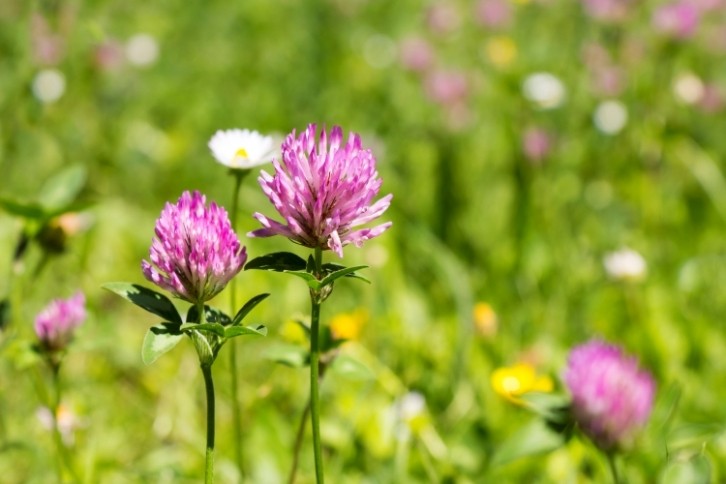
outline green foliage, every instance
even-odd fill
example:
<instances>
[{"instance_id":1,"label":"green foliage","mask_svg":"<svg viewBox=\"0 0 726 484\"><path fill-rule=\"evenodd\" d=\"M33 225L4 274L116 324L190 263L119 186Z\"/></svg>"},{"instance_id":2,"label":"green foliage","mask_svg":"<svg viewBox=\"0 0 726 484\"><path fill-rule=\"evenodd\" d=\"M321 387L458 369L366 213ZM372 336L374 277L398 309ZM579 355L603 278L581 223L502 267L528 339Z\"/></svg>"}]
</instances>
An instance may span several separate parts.
<instances>
[{"instance_id":1,"label":"green foliage","mask_svg":"<svg viewBox=\"0 0 726 484\"><path fill-rule=\"evenodd\" d=\"M32 348L34 315L51 299L84 289L90 317L64 355L61 379L69 429L68 447L83 482L197 482L204 462L197 450L205 435L199 419L203 388L193 345L212 359L228 339L249 334L239 349L245 478L233 468L228 361L217 357L214 367L218 393L218 482L285 482L298 419L307 401L308 328L295 322L309 320L309 289L336 288L322 309L323 343L329 366L321 385L322 429L329 482L608 482L606 465L592 446L561 426L566 404L560 377L569 348L594 336L622 345L656 375L658 390L653 417L618 461L624 482L722 482L726 478L725 333L726 141L722 131L726 77L722 64L724 9L700 10L698 27L689 38L672 35L655 27L656 11L670 2L622 2L626 14L609 19L591 17L585 2L501 1L510 20L488 25L479 2L262 1L194 3L166 0L130 6L122 2L0 2L0 399L0 472L3 482L54 482L52 436L36 413L44 386ZM324 250L323 273L315 276L307 258L284 251L289 241L243 237L259 226L252 213L276 214L255 180L259 170L242 182L237 229L251 259L238 281L233 308L227 290L206 306L203 326L196 309L146 287L138 265L147 254L158 212L184 190L198 189L229 211L234 178L210 157L207 142L216 130L237 127L284 135L313 122L357 132L378 159L382 195L393 193L390 230L360 247L346 246L343 260ZM489 380L494 369L522 362L555 381L553 395L523 394L524 408L495 393ZM562 84L565 96L558 107L546 107L525 97L522 85L535 72L551 72ZM648 271L639 279L616 279L603 268L604 256L626 246L644 257ZM620 102L628 117L620 132L607 133L593 119L606 101ZM42 100L37 79L47 70L61 74L65 88L55 101ZM422 39L431 62L420 68L411 64L409 40ZM426 411L405 421L401 403L411 394L422 396ZM303 441L299 483L313 480L308 434ZM84 218L62 228L61 250L49 259L60 217L69 214ZM355 312L364 312L359 329L334 338L332 322L349 329ZM532 156L531 133L546 133L547 148ZM453 85L441 81L443 71L462 75ZM488 303L492 314L476 312L477 303ZM372 284L340 284L347 279L371 280ZM140 44L148 64L133 57Z\"/></svg>"}]
</instances>

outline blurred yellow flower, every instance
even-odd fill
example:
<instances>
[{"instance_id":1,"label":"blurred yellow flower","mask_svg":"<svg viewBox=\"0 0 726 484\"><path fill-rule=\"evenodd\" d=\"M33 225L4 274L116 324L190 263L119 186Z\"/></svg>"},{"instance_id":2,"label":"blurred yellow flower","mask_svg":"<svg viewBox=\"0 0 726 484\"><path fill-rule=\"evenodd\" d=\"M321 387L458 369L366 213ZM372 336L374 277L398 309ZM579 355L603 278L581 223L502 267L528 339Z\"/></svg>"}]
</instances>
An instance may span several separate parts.
<instances>
[{"instance_id":1,"label":"blurred yellow flower","mask_svg":"<svg viewBox=\"0 0 726 484\"><path fill-rule=\"evenodd\" d=\"M341 313L333 317L330 323L330 327L333 338L337 340L358 340L362 328L368 319L368 312L364 309L359 309L352 312L346 313Z\"/></svg>"},{"instance_id":2,"label":"blurred yellow flower","mask_svg":"<svg viewBox=\"0 0 726 484\"><path fill-rule=\"evenodd\" d=\"M494 371L491 376L491 384L496 393L515 403L521 403L520 396L529 392L549 392L553 391L554 384L551 378L546 375L537 375L536 369L532 365L525 363L520 363L513 366L499 368Z\"/></svg>"},{"instance_id":3,"label":"blurred yellow flower","mask_svg":"<svg viewBox=\"0 0 726 484\"><path fill-rule=\"evenodd\" d=\"M496 36L488 41L485 47L485 53L488 60L495 66L499 68L503 68L507 67L513 63L517 56L517 47L514 41L509 36Z\"/></svg>"},{"instance_id":4,"label":"blurred yellow flower","mask_svg":"<svg viewBox=\"0 0 726 484\"><path fill-rule=\"evenodd\" d=\"M476 331L483 337L491 338L496 335L498 328L498 318L492 307L488 303L480 302L475 305L473 311L473 318Z\"/></svg>"}]
</instances>

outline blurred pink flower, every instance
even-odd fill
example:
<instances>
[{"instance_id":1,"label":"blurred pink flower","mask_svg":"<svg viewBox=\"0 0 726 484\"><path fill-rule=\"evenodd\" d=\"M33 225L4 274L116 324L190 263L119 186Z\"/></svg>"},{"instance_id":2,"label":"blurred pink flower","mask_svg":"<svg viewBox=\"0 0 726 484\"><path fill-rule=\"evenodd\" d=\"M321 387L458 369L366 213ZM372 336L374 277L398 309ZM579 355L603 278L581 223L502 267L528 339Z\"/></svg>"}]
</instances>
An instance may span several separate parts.
<instances>
[{"instance_id":1,"label":"blurred pink flower","mask_svg":"<svg viewBox=\"0 0 726 484\"><path fill-rule=\"evenodd\" d=\"M512 10L510 5L507 0L480 0L476 5L475 13L476 19L481 25L488 27L497 28L506 27L511 23L512 17Z\"/></svg>"},{"instance_id":2,"label":"blurred pink flower","mask_svg":"<svg viewBox=\"0 0 726 484\"><path fill-rule=\"evenodd\" d=\"M624 74L623 70L616 66L602 66L593 69L592 74L592 89L598 94L610 97L616 97L621 94L625 86Z\"/></svg>"},{"instance_id":3,"label":"blurred pink flower","mask_svg":"<svg viewBox=\"0 0 726 484\"><path fill-rule=\"evenodd\" d=\"M718 86L711 84L706 84L703 89L703 92L698 104L701 110L710 114L718 112L722 110L724 106L724 98Z\"/></svg>"},{"instance_id":4,"label":"blurred pink flower","mask_svg":"<svg viewBox=\"0 0 726 484\"><path fill-rule=\"evenodd\" d=\"M175 204L167 203L156 223L155 232L156 237L152 241L149 256L150 262L142 260L142 269L144 276L150 281L180 298L192 303L205 302L221 292L229 281L242 269L247 257L245 247L241 245L231 226L226 210L212 202L207 206L205 196L198 192L191 193L186 190Z\"/></svg>"},{"instance_id":5,"label":"blurred pink flower","mask_svg":"<svg viewBox=\"0 0 726 484\"><path fill-rule=\"evenodd\" d=\"M59 64L65 53L65 40L61 35L52 31L46 19L42 16L38 14L33 14L31 21L31 26L30 31L33 56L38 63L45 66L53 66Z\"/></svg>"},{"instance_id":6,"label":"blurred pink flower","mask_svg":"<svg viewBox=\"0 0 726 484\"><path fill-rule=\"evenodd\" d=\"M583 0L583 5L586 13L593 18L598 20L610 22L616 22L623 21L627 16L630 5L632 0Z\"/></svg>"},{"instance_id":7,"label":"blurred pink flower","mask_svg":"<svg viewBox=\"0 0 726 484\"><path fill-rule=\"evenodd\" d=\"M462 100L468 95L469 89L469 83L465 73L458 71L449 71L440 70L430 73L425 80L425 90L430 99L438 103L445 105L454 104Z\"/></svg>"},{"instance_id":8,"label":"blurred pink flower","mask_svg":"<svg viewBox=\"0 0 726 484\"><path fill-rule=\"evenodd\" d=\"M400 45L399 52L401 62L404 68L412 71L419 72L427 70L433 63L434 56L433 51L430 45L425 39L418 37L410 37L403 40Z\"/></svg>"},{"instance_id":9,"label":"blurred pink flower","mask_svg":"<svg viewBox=\"0 0 726 484\"><path fill-rule=\"evenodd\" d=\"M41 348L48 351L56 351L64 349L72 339L76 328L82 324L86 317L85 302L85 295L79 291L68 299L55 299L38 314L35 320L35 332L40 342Z\"/></svg>"},{"instance_id":10,"label":"blurred pink flower","mask_svg":"<svg viewBox=\"0 0 726 484\"><path fill-rule=\"evenodd\" d=\"M700 19L700 13L697 7L693 3L683 0L678 2L672 3L659 7L655 12L652 19L652 23L656 29L680 39L686 39L691 37L696 31L699 25Z\"/></svg>"},{"instance_id":11,"label":"blurred pink flower","mask_svg":"<svg viewBox=\"0 0 726 484\"><path fill-rule=\"evenodd\" d=\"M426 16L426 22L431 31L437 34L444 35L449 34L458 29L461 23L461 17L456 7L448 3L440 2L429 7Z\"/></svg>"},{"instance_id":12,"label":"blurred pink flower","mask_svg":"<svg viewBox=\"0 0 726 484\"><path fill-rule=\"evenodd\" d=\"M524 133L522 141L522 149L527 159L533 162L539 162L548 155L551 149L552 143L550 136L544 129L534 127L536 128L528 128Z\"/></svg>"},{"instance_id":13,"label":"blurred pink flower","mask_svg":"<svg viewBox=\"0 0 726 484\"><path fill-rule=\"evenodd\" d=\"M112 71L117 69L123 65L125 61L125 55L123 46L118 41L108 40L101 43L96 46L93 53L95 65L102 71Z\"/></svg>"},{"instance_id":14,"label":"blurred pink flower","mask_svg":"<svg viewBox=\"0 0 726 484\"><path fill-rule=\"evenodd\" d=\"M289 134L281 146L282 161L274 160L274 177L263 171L258 180L264 192L287 224L270 219L259 212L253 215L264 227L247 234L252 237L265 237L281 235L305 247L329 249L342 258L344 246L351 244L360 247L364 242L381 234L391 226L390 221L371 228L353 229L376 219L389 208L392 195L387 195L372 204L382 184L376 169L376 161L371 151L362 147L360 137L352 132L344 143L342 128L333 126L329 134L323 129L318 140L316 124L311 124L297 138L295 130Z\"/></svg>"},{"instance_id":15,"label":"blurred pink flower","mask_svg":"<svg viewBox=\"0 0 726 484\"><path fill-rule=\"evenodd\" d=\"M599 447L605 451L611 451L630 444L636 432L646 424L652 409L655 392L655 382L650 373L639 368L637 360L625 354L621 348L598 340L593 340L572 349L569 355L564 380L572 396L572 413L581 430Z\"/></svg>"}]
</instances>

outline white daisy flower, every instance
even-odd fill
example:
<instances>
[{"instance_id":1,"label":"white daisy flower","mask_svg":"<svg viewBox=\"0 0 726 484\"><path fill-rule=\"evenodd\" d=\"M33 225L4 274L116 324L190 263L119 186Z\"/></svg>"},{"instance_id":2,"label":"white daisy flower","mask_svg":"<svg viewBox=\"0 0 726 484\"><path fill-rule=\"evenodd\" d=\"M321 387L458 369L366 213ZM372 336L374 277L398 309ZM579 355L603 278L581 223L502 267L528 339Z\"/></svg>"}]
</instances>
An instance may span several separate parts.
<instances>
[{"instance_id":1,"label":"white daisy flower","mask_svg":"<svg viewBox=\"0 0 726 484\"><path fill-rule=\"evenodd\" d=\"M639 280L645 277L647 270L647 263L640 253L628 248L626 248L606 254L603 262L608 275L614 279L621 280Z\"/></svg>"},{"instance_id":2,"label":"white daisy flower","mask_svg":"<svg viewBox=\"0 0 726 484\"><path fill-rule=\"evenodd\" d=\"M215 159L222 164L233 169L249 169L270 162L277 152L273 137L263 135L256 131L236 129L217 131L209 141L208 145Z\"/></svg>"}]
</instances>

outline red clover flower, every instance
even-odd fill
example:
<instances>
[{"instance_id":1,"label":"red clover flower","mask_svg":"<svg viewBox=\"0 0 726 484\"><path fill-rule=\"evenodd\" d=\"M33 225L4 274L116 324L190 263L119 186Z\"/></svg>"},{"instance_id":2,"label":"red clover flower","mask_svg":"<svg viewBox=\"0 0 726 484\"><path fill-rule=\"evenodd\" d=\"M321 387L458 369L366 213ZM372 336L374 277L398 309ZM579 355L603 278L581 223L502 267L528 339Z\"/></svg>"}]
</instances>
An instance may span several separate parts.
<instances>
[{"instance_id":1,"label":"red clover flower","mask_svg":"<svg viewBox=\"0 0 726 484\"><path fill-rule=\"evenodd\" d=\"M391 221L372 228L354 229L381 216L389 206L392 196L388 195L371 204L373 198L377 195L382 183L376 170L376 161L371 151L362 148L360 137L351 132L344 145L342 128L336 126L331 129L329 136L323 128L317 141L316 124L311 124L297 138L295 131L288 135L282 145L282 161L273 160L275 171L274 177L262 170L259 180L262 189L287 224L283 224L258 213L253 215L264 227L247 234L253 237L265 237L280 235L309 248L330 249L342 258L344 246L352 243L358 247L365 241L378 236L391 226Z\"/></svg>"},{"instance_id":2,"label":"red clover flower","mask_svg":"<svg viewBox=\"0 0 726 484\"><path fill-rule=\"evenodd\" d=\"M35 320L35 331L42 349L49 351L56 351L64 349L72 339L75 329L82 324L86 317L85 302L85 295L80 291L67 299L56 299L50 302L37 316Z\"/></svg>"},{"instance_id":3,"label":"red clover flower","mask_svg":"<svg viewBox=\"0 0 726 484\"><path fill-rule=\"evenodd\" d=\"M156 236L152 242L149 255L150 262L142 260L142 271L147 279L178 297L194 304L207 301L217 295L242 268L247 258L246 251L232 229L226 210L212 202L207 206L205 196L196 191L192 193L186 192L182 194L176 204L167 203L156 223L155 232Z\"/></svg>"},{"instance_id":4,"label":"red clover flower","mask_svg":"<svg viewBox=\"0 0 726 484\"><path fill-rule=\"evenodd\" d=\"M574 348L570 353L564 379L572 395L572 408L574 417L583 432L604 451L611 451L630 444L635 433L647 422L652 408L655 391L655 383L650 373L639 368L637 360L625 354L621 348L597 340L593 340Z\"/></svg>"}]
</instances>

